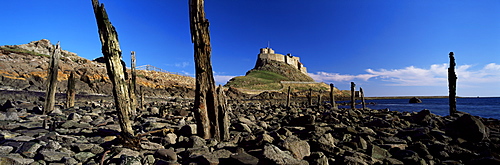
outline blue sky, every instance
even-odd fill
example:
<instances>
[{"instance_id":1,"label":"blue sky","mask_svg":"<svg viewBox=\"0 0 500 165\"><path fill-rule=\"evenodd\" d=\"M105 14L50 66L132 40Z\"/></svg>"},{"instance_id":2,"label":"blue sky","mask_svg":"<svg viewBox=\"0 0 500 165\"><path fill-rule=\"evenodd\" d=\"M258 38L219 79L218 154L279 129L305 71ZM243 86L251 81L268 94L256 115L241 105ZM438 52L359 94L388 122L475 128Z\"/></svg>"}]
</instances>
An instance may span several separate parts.
<instances>
[{"instance_id":1,"label":"blue sky","mask_svg":"<svg viewBox=\"0 0 500 165\"><path fill-rule=\"evenodd\" d=\"M312 1L294 0L224 0L213 1L207 0L205 8L210 24L212 50L212 61L216 81L223 84L231 77L243 75L254 66L260 48L266 47L268 42L277 53L285 54L290 53L301 58L301 62L307 67L310 74L315 80L335 84L338 88L347 90L351 81L363 88L367 96L448 95L447 81L448 53L454 51L457 61L458 86L457 95L462 96L500 96L500 1L481 1L385 0L381 1L365 0L352 1L338 0L316 0ZM193 47L190 39L188 11L188 2L180 0L149 0L143 1L121 0L101 0L105 5L112 23L117 29L124 59L129 66L130 51L136 51L138 66L149 64L173 72L194 75ZM0 45L11 45L24 44L35 40L48 39L55 43L60 40L62 48L89 59L93 59L102 56L97 28L90 0L69 1L64 0L41 1L36 0L3 1L0 13L3 17L0 29Z\"/></svg>"}]
</instances>

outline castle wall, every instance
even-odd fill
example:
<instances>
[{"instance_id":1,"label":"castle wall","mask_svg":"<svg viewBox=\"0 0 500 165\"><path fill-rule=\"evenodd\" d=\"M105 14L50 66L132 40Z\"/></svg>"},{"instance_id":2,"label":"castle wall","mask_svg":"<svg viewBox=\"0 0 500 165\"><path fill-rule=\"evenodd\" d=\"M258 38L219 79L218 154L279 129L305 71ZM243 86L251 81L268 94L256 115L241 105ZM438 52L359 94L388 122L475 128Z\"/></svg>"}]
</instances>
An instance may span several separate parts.
<instances>
[{"instance_id":1,"label":"castle wall","mask_svg":"<svg viewBox=\"0 0 500 165\"><path fill-rule=\"evenodd\" d=\"M276 54L271 48L261 48L258 57L261 59L265 59L277 61L282 62L284 62L301 71L302 73L307 74L307 68L302 65L304 64L300 63L300 58L289 55Z\"/></svg>"}]
</instances>

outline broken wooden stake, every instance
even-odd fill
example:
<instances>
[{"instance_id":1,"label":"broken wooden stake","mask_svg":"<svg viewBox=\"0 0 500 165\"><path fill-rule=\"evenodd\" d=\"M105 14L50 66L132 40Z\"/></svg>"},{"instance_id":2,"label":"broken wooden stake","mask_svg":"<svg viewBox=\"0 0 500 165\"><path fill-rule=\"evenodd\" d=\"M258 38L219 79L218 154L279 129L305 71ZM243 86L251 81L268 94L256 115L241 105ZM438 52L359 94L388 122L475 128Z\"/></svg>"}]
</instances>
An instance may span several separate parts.
<instances>
[{"instance_id":1,"label":"broken wooden stake","mask_svg":"<svg viewBox=\"0 0 500 165\"><path fill-rule=\"evenodd\" d=\"M290 101L291 88L292 87L288 86L287 94L286 103L286 107L289 108L290 108L290 103L291 99Z\"/></svg>"},{"instance_id":2,"label":"broken wooden stake","mask_svg":"<svg viewBox=\"0 0 500 165\"><path fill-rule=\"evenodd\" d=\"M211 49L209 31L209 22L205 17L204 4L204 0L189 0L189 8L190 26L192 42L194 43L194 52L196 80L195 99L194 108L195 116L197 123L197 132L199 136L205 139L213 138L220 141L220 134L218 118L218 112L217 108L219 103L216 97L215 84L213 76L213 72L211 62Z\"/></svg>"},{"instance_id":3,"label":"broken wooden stake","mask_svg":"<svg viewBox=\"0 0 500 165\"><path fill-rule=\"evenodd\" d=\"M58 42L54 50L50 59L48 73L47 82L46 80L47 84L46 98L43 110L43 114L45 115L53 111L55 103L55 97L57 84L58 70L58 66L60 55L61 48L60 47L60 42Z\"/></svg>"},{"instance_id":4,"label":"broken wooden stake","mask_svg":"<svg viewBox=\"0 0 500 165\"><path fill-rule=\"evenodd\" d=\"M451 115L457 112L456 105L456 86L457 76L455 72L455 68L456 64L455 62L454 53L452 52L449 53L450 62L450 66L448 69L448 75L449 93L449 111L450 115Z\"/></svg>"},{"instance_id":5,"label":"broken wooden stake","mask_svg":"<svg viewBox=\"0 0 500 165\"><path fill-rule=\"evenodd\" d=\"M332 82L330 85L330 101L332 108L333 109L337 109L337 106L335 100L334 88L334 84Z\"/></svg>"},{"instance_id":6,"label":"broken wooden stake","mask_svg":"<svg viewBox=\"0 0 500 165\"><path fill-rule=\"evenodd\" d=\"M355 97L355 83L353 82L351 82L351 109L355 109L355 100L356 102Z\"/></svg>"},{"instance_id":7,"label":"broken wooden stake","mask_svg":"<svg viewBox=\"0 0 500 165\"><path fill-rule=\"evenodd\" d=\"M364 95L363 89L360 87L360 95L362 104L362 108L365 109L366 109L366 105Z\"/></svg>"},{"instance_id":8,"label":"broken wooden stake","mask_svg":"<svg viewBox=\"0 0 500 165\"><path fill-rule=\"evenodd\" d=\"M122 132L122 136L120 137L126 145L133 147L138 147L139 143L138 139L134 137L134 132L132 128L132 123L130 120L131 106L130 101L129 90L125 74L126 69L122 62L121 50L119 45L118 36L114 26L110 22L106 11L103 4L100 4L98 0L92 0L93 7L96 20L98 26L98 30L102 47L102 51L106 64L107 73L113 85L113 92L117 114Z\"/></svg>"},{"instance_id":9,"label":"broken wooden stake","mask_svg":"<svg viewBox=\"0 0 500 165\"><path fill-rule=\"evenodd\" d=\"M68 79L68 83L66 97L67 95L66 104L66 108L69 108L74 107L75 100L75 96L76 92L75 87L76 80L75 75L76 74L74 70L72 70Z\"/></svg>"}]
</instances>

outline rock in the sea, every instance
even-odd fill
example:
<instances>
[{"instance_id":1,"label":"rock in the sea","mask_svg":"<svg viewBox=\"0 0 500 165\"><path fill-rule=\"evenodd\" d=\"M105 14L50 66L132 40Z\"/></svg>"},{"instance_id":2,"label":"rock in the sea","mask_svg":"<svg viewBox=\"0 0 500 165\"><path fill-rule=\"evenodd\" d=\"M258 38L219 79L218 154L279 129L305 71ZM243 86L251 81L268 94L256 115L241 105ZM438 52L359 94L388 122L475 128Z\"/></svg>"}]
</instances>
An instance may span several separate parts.
<instances>
[{"instance_id":1,"label":"rock in the sea","mask_svg":"<svg viewBox=\"0 0 500 165\"><path fill-rule=\"evenodd\" d=\"M410 103L422 103L422 100L418 99L420 98L414 97L410 99L409 102Z\"/></svg>"}]
</instances>

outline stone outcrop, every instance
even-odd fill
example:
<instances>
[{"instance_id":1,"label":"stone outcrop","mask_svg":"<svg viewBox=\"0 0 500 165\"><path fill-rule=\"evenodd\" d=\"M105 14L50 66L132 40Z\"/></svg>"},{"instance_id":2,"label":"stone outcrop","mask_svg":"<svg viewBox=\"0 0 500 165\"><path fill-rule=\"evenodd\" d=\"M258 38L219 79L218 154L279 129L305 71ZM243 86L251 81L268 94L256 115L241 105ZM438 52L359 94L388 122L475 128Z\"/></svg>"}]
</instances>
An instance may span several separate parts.
<instances>
[{"instance_id":1,"label":"stone outcrop","mask_svg":"<svg viewBox=\"0 0 500 165\"><path fill-rule=\"evenodd\" d=\"M44 83L46 79L50 53L55 47L51 44L49 40L43 39L39 41L34 41L27 44L19 45L8 45L0 47L0 90L16 90L39 91L45 91L46 87ZM59 70L57 91L62 93L66 91L68 78L71 71L75 71L77 80L75 85L77 94L100 94L111 95L111 82L106 73L105 64L98 61L92 61L78 56L74 53L65 50L61 50L62 55ZM143 86L144 91L146 96L181 97L194 97L194 78L185 76L161 72L152 71L138 70L138 86Z\"/></svg>"}]
</instances>

